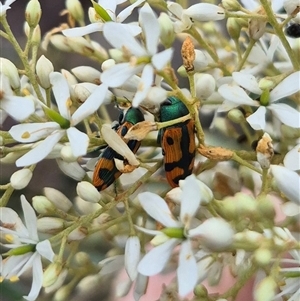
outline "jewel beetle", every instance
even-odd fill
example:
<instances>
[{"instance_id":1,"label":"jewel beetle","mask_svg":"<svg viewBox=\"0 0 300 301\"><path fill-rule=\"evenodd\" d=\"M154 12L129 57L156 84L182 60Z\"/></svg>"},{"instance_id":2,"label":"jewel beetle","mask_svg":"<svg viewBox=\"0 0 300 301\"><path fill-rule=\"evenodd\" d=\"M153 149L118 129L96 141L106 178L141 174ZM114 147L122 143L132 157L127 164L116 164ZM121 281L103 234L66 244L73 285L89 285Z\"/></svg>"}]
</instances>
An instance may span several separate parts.
<instances>
[{"instance_id":1,"label":"jewel beetle","mask_svg":"<svg viewBox=\"0 0 300 301\"><path fill-rule=\"evenodd\" d=\"M164 166L168 183L173 187L177 187L179 180L184 179L192 173L194 163L196 146L195 139L195 126L193 118L182 122L159 130L158 141L161 145L164 158ZM163 122L172 120L187 115L189 112L186 106L177 97L170 97L160 105L160 121Z\"/></svg>"},{"instance_id":2,"label":"jewel beetle","mask_svg":"<svg viewBox=\"0 0 300 301\"><path fill-rule=\"evenodd\" d=\"M125 159L110 147L108 145L100 156L95 168L93 175L93 185L100 191L105 189L112 184L115 180L121 176L122 172L119 171L115 165L114 157L120 160L124 160ZM141 111L137 108L132 107L127 110L125 114L122 112L119 117L119 124L116 126L114 128L119 136L124 137L128 131L131 127L139 122L144 121L144 117ZM133 153L136 153L140 146L141 142L136 140L130 140L126 143Z\"/></svg>"}]
</instances>

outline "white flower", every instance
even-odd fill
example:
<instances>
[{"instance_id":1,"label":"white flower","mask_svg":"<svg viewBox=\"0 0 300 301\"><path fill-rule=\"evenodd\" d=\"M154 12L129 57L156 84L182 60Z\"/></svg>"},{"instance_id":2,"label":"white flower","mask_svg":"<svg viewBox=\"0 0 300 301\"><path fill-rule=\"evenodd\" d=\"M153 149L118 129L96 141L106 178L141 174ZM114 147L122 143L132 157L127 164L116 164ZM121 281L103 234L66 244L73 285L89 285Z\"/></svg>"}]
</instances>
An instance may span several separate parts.
<instances>
[{"instance_id":1,"label":"white flower","mask_svg":"<svg viewBox=\"0 0 300 301\"><path fill-rule=\"evenodd\" d=\"M55 121L42 123L21 124L12 127L9 132L13 138L17 141L25 143L30 142L34 142L44 138L44 140L34 146L35 147L15 162L17 166L27 166L38 162L45 158L52 150L62 137L66 134L68 137L72 151L74 156L78 157L86 154L89 141L88 135L78 130L75 126L85 118L96 111L103 102L106 94L107 88L105 85L99 85L83 104L71 115L70 109L71 103L68 84L63 75L57 72L53 72L50 76L50 80L60 115L59 117L63 120L64 124L62 125Z\"/></svg>"},{"instance_id":2,"label":"white flower","mask_svg":"<svg viewBox=\"0 0 300 301\"><path fill-rule=\"evenodd\" d=\"M25 222L25 226L16 212L9 208L1 208L1 223L0 230L5 238L11 242L3 245L6 247L11 249L8 253L9 257L2 261L2 277L9 279L16 276L18 277L26 271L27 269L32 268L33 278L31 289L28 295L23 297L27 300L36 300L42 286L43 276L43 271L41 259L43 257L53 262L54 254L49 241L47 240L39 241L37 230L37 219L34 211L23 195L21 197L21 201Z\"/></svg>"},{"instance_id":3,"label":"white flower","mask_svg":"<svg viewBox=\"0 0 300 301\"><path fill-rule=\"evenodd\" d=\"M257 0L241 0L241 2L245 8L252 10L253 10L259 6L260 4L261 3ZM276 12L280 10L283 6L283 4L284 0L273 0L272 2L271 0L271 5L274 12Z\"/></svg>"},{"instance_id":4,"label":"white flower","mask_svg":"<svg viewBox=\"0 0 300 301\"><path fill-rule=\"evenodd\" d=\"M277 186L281 191L289 200L291 202L284 203L282 206L284 212L287 216L291 216L300 215L300 176L294 171L290 170L287 168L282 166L272 165L271 170L276 182Z\"/></svg>"},{"instance_id":5,"label":"white flower","mask_svg":"<svg viewBox=\"0 0 300 301\"><path fill-rule=\"evenodd\" d=\"M32 114L34 113L35 109L33 100L28 97L22 97L14 95L12 90L8 78L4 74L0 73L0 114L2 110L13 118L18 121L22 121L28 118Z\"/></svg>"},{"instance_id":6,"label":"white flower","mask_svg":"<svg viewBox=\"0 0 300 301\"><path fill-rule=\"evenodd\" d=\"M105 21L111 21L121 23L126 19L127 19L134 9L146 0L138 0L124 9L116 17L116 11L117 5L124 3L127 0L98 0L98 4L105 10L110 20ZM70 37L76 37L86 35L95 32L103 30L103 25L105 24L101 19L100 22L93 23L85 26L74 28L67 29L62 31L65 36ZM139 26L132 24L122 24L128 31L129 29L134 36L140 33L140 29Z\"/></svg>"},{"instance_id":7,"label":"white flower","mask_svg":"<svg viewBox=\"0 0 300 301\"><path fill-rule=\"evenodd\" d=\"M208 21L221 20L225 18L225 13L223 8L219 6L207 3L201 3L195 4L191 6L184 10L180 5L180 4L169 1L167 2L168 10L171 14L171 19L174 23L174 32L179 33L189 29L193 25L193 21Z\"/></svg>"},{"instance_id":8,"label":"white flower","mask_svg":"<svg viewBox=\"0 0 300 301\"><path fill-rule=\"evenodd\" d=\"M171 48L165 50L157 53L160 33L160 26L157 17L149 5L146 4L140 9L139 20L145 39L145 47L138 42L132 35L131 33L118 23L110 22L106 23L103 30L105 38L114 47L123 51L127 58L130 56L130 62L119 63L104 71L101 76L101 81L111 87L115 88L121 86L135 74L142 72L141 80L139 84L138 91L133 100L134 105L137 106L146 96L153 83L154 71L163 69L171 59L173 51Z\"/></svg>"},{"instance_id":9,"label":"white flower","mask_svg":"<svg viewBox=\"0 0 300 301\"><path fill-rule=\"evenodd\" d=\"M266 126L265 114L267 113L267 109L271 111L273 115L283 123L291 127L296 128L300 128L300 113L289 105L282 103L276 103L276 101L300 91L299 79L300 81L300 72L298 71L289 75L282 81L270 92L267 106L262 105L258 102L249 97L244 89L260 96L263 92L260 88L254 76L241 72L233 72L232 76L234 80L239 86L232 84L224 84L217 90L225 100L223 104L226 108L226 109L235 107L239 105L246 105L258 107L259 108L246 119L253 129L258 130L264 130Z\"/></svg>"},{"instance_id":10,"label":"white flower","mask_svg":"<svg viewBox=\"0 0 300 301\"><path fill-rule=\"evenodd\" d=\"M138 266L138 270L141 274L149 276L157 274L163 270L169 259L176 245L181 244L177 273L179 292L180 296L185 296L194 289L198 279L198 274L196 261L193 252L190 238L198 238L200 242L206 247L214 249L219 249L230 245L232 241L233 231L229 224L220 218L211 218L205 221L194 229L190 229L190 225L194 216L196 213L202 200L198 182L193 174L185 179L182 195L179 220L175 219L164 200L158 196L149 192L141 193L138 197L141 204L145 211L153 218L165 226L166 228L161 231L153 230L137 227L140 230L151 235L156 235L154 241L161 243L144 256Z\"/></svg>"},{"instance_id":11,"label":"white flower","mask_svg":"<svg viewBox=\"0 0 300 301\"><path fill-rule=\"evenodd\" d=\"M10 5L17 0L6 0L4 4L3 5L0 1L0 17L4 15L7 12L5 11L11 8Z\"/></svg>"},{"instance_id":12,"label":"white flower","mask_svg":"<svg viewBox=\"0 0 300 301\"><path fill-rule=\"evenodd\" d=\"M289 169L295 171L300 170L300 143L293 148L286 154L283 163L284 161L284 166Z\"/></svg>"}]
</instances>

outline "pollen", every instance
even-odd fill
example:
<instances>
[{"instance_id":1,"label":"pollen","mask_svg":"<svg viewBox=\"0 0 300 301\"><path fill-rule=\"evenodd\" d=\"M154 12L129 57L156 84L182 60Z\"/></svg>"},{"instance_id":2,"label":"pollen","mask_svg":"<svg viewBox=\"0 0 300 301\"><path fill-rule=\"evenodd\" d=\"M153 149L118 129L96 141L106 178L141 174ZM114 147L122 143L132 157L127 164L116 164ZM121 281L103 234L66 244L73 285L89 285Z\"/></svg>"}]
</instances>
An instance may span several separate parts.
<instances>
[{"instance_id":1,"label":"pollen","mask_svg":"<svg viewBox=\"0 0 300 301\"><path fill-rule=\"evenodd\" d=\"M5 234L5 236L4 237L7 242L10 243L14 242L14 238L13 235L9 234Z\"/></svg>"},{"instance_id":2,"label":"pollen","mask_svg":"<svg viewBox=\"0 0 300 301\"><path fill-rule=\"evenodd\" d=\"M16 275L13 276L9 278L11 279L8 279L12 282L16 282L19 281L19 277Z\"/></svg>"},{"instance_id":3,"label":"pollen","mask_svg":"<svg viewBox=\"0 0 300 301\"><path fill-rule=\"evenodd\" d=\"M26 139L30 138L31 134L30 136L30 133L27 131L23 133L21 137L24 139Z\"/></svg>"}]
</instances>

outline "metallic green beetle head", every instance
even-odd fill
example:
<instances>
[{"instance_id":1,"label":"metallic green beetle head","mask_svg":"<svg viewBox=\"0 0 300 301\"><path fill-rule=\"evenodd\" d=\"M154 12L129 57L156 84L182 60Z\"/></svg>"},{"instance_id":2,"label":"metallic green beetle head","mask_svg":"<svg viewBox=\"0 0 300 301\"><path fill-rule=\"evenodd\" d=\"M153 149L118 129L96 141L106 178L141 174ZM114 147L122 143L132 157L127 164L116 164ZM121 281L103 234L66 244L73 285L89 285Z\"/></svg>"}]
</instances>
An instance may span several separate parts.
<instances>
[{"instance_id":1,"label":"metallic green beetle head","mask_svg":"<svg viewBox=\"0 0 300 301\"><path fill-rule=\"evenodd\" d=\"M181 100L177 98L172 96L172 97L167 98L167 100L162 103L160 109L160 118L161 122L163 122L171 120L187 115L189 112L187 108Z\"/></svg>"}]
</instances>

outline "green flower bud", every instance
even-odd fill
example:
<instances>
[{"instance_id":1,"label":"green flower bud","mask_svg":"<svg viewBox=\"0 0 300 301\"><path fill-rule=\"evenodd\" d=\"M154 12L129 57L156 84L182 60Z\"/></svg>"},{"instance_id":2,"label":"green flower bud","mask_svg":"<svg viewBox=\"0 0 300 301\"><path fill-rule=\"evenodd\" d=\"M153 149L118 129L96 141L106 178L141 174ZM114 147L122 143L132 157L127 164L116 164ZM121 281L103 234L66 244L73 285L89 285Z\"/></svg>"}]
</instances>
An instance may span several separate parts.
<instances>
[{"instance_id":1,"label":"green flower bud","mask_svg":"<svg viewBox=\"0 0 300 301\"><path fill-rule=\"evenodd\" d=\"M194 294L202 300L208 300L208 292L206 287L202 284L198 284L194 289Z\"/></svg>"},{"instance_id":2,"label":"green flower bud","mask_svg":"<svg viewBox=\"0 0 300 301\"><path fill-rule=\"evenodd\" d=\"M229 111L227 115L229 119L235 123L237 123L237 124L245 122L245 117L243 113L242 114L241 110L237 109L233 109Z\"/></svg>"},{"instance_id":3,"label":"green flower bud","mask_svg":"<svg viewBox=\"0 0 300 301\"><path fill-rule=\"evenodd\" d=\"M240 36L241 31L241 27L239 23L237 22L236 18L228 18L226 25L228 33L232 39L237 40Z\"/></svg>"},{"instance_id":4,"label":"green flower bud","mask_svg":"<svg viewBox=\"0 0 300 301\"><path fill-rule=\"evenodd\" d=\"M40 4L38 0L30 0L27 5L25 12L25 18L28 24L31 28L35 28L38 24L40 20L42 12Z\"/></svg>"},{"instance_id":5,"label":"green flower bud","mask_svg":"<svg viewBox=\"0 0 300 301\"><path fill-rule=\"evenodd\" d=\"M257 211L263 219L267 219L273 223L276 213L273 202L267 197L265 196L261 199L262 198L258 197L257 207Z\"/></svg>"},{"instance_id":6,"label":"green flower bud","mask_svg":"<svg viewBox=\"0 0 300 301\"><path fill-rule=\"evenodd\" d=\"M187 73L185 68L182 64L177 70L177 73L182 77L187 77Z\"/></svg>"},{"instance_id":7,"label":"green flower bud","mask_svg":"<svg viewBox=\"0 0 300 301\"><path fill-rule=\"evenodd\" d=\"M275 295L276 293L277 285L274 279L270 276L265 278L257 285L257 286L254 292L254 297L256 301L271 301Z\"/></svg>"},{"instance_id":8,"label":"green flower bud","mask_svg":"<svg viewBox=\"0 0 300 301\"><path fill-rule=\"evenodd\" d=\"M241 6L239 2L236 0L222 0L222 6L227 10L232 11L236 11L240 10Z\"/></svg>"},{"instance_id":9,"label":"green flower bud","mask_svg":"<svg viewBox=\"0 0 300 301\"><path fill-rule=\"evenodd\" d=\"M260 101L261 105L266 106L269 104L270 92L267 88L265 91L264 89L260 97Z\"/></svg>"},{"instance_id":10,"label":"green flower bud","mask_svg":"<svg viewBox=\"0 0 300 301\"><path fill-rule=\"evenodd\" d=\"M171 21L169 16L165 13L161 13L158 19L160 27L160 40L164 47L166 48L170 48L172 45L175 39L175 34L172 21Z\"/></svg>"},{"instance_id":11,"label":"green flower bud","mask_svg":"<svg viewBox=\"0 0 300 301\"><path fill-rule=\"evenodd\" d=\"M55 211L55 206L44 196L34 196L32 199L32 204L35 210L40 214L48 214Z\"/></svg>"},{"instance_id":12,"label":"green flower bud","mask_svg":"<svg viewBox=\"0 0 300 301\"><path fill-rule=\"evenodd\" d=\"M272 254L270 250L263 248L258 248L254 253L254 258L257 264L262 267L268 265L270 262L272 258Z\"/></svg>"},{"instance_id":13,"label":"green flower bud","mask_svg":"<svg viewBox=\"0 0 300 301\"><path fill-rule=\"evenodd\" d=\"M55 283L63 268L63 266L62 264L58 262L53 262L55 263L51 263L46 269L43 274L43 287L48 287L54 284Z\"/></svg>"}]
</instances>

